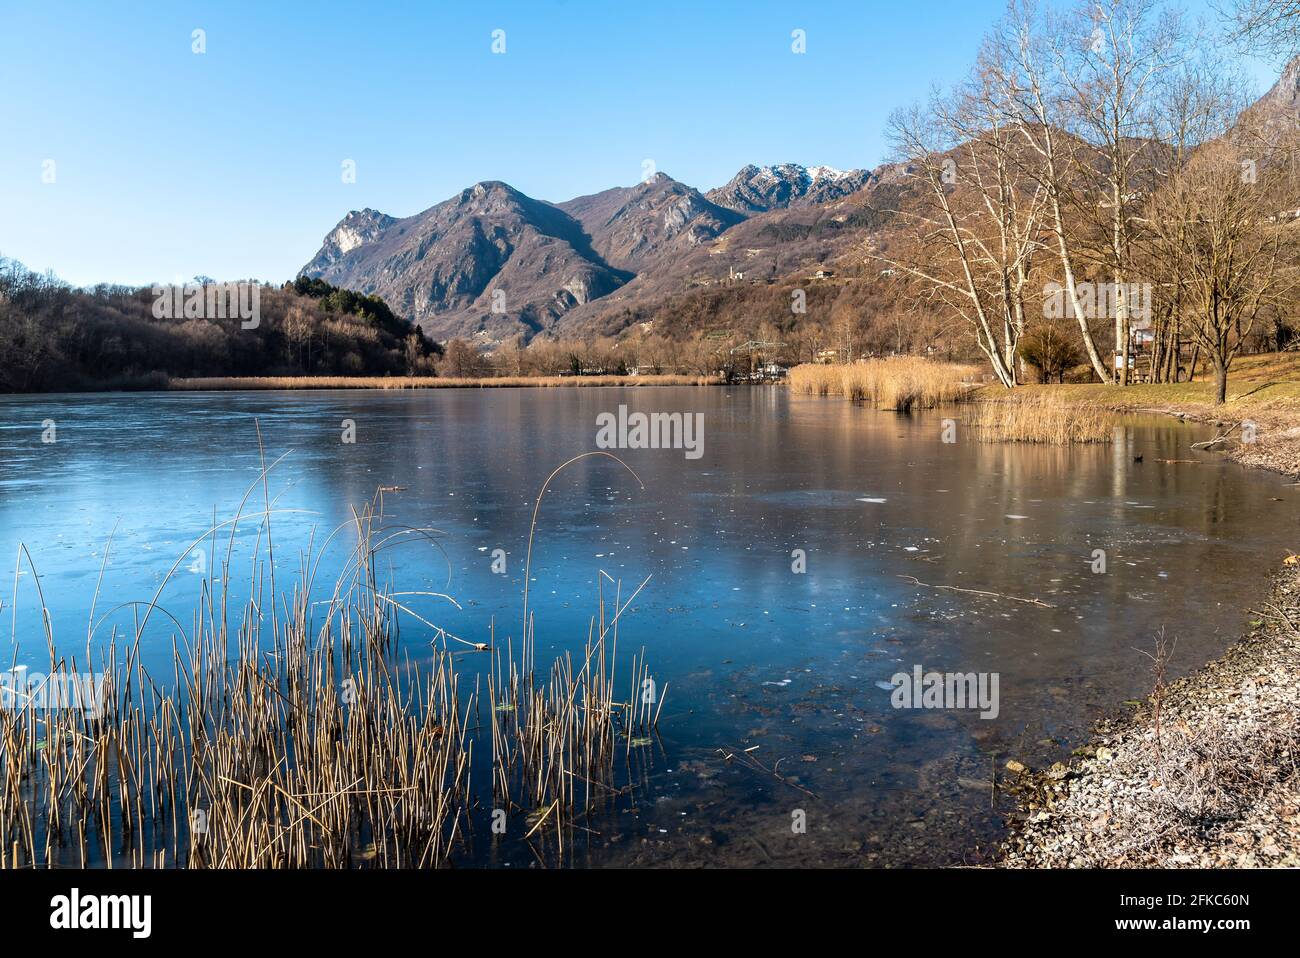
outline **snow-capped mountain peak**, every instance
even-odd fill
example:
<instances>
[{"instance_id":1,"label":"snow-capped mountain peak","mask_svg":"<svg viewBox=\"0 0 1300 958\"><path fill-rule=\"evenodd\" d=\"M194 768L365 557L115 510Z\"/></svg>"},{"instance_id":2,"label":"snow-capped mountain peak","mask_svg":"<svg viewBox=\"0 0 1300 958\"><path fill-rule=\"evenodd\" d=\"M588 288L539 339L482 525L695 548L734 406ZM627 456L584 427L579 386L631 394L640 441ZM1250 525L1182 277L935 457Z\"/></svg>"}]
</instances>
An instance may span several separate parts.
<instances>
[{"instance_id":1,"label":"snow-capped mountain peak","mask_svg":"<svg viewBox=\"0 0 1300 958\"><path fill-rule=\"evenodd\" d=\"M780 164L760 167L752 165L742 168L730 182L705 195L716 204L748 215L805 203L822 203L836 200L865 186L870 180L871 174L864 170L843 171L825 164L808 168L798 164Z\"/></svg>"}]
</instances>

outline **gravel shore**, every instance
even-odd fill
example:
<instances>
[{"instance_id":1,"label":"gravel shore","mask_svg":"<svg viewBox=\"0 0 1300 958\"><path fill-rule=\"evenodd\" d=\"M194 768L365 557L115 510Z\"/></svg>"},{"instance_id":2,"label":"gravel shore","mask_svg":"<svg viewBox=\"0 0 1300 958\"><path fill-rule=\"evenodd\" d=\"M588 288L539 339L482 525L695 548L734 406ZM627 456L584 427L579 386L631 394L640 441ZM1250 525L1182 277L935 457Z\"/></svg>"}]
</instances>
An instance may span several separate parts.
<instances>
[{"instance_id":1,"label":"gravel shore","mask_svg":"<svg viewBox=\"0 0 1300 958\"><path fill-rule=\"evenodd\" d=\"M1002 866L1015 868L1102 867L1300 867L1300 601L1300 564L1281 569L1270 601L1255 611L1256 628L1223 656L1143 702L1128 716L1099 723L1093 738L1068 766L1060 763L1041 773L1020 769L1016 762L1008 763L1008 784L1021 800L1020 820L1003 847Z\"/></svg>"},{"instance_id":2,"label":"gravel shore","mask_svg":"<svg viewBox=\"0 0 1300 958\"><path fill-rule=\"evenodd\" d=\"M1245 466L1265 469L1293 477L1300 477L1300 413L1292 409L1272 410L1267 407L1226 416L1222 410L1211 407L1189 405L1176 410L1159 410L1183 419L1204 423L1213 427L1225 440L1213 447L1231 460ZM1254 424L1252 441L1242 442L1244 421Z\"/></svg>"}]
</instances>

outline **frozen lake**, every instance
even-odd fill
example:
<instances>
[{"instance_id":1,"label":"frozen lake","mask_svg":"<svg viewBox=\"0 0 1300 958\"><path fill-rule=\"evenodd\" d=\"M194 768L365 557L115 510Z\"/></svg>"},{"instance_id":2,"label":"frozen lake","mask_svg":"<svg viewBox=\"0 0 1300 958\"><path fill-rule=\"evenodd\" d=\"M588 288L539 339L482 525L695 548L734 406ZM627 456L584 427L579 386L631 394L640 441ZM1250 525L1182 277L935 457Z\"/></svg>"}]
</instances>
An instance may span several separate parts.
<instances>
[{"instance_id":1,"label":"frozen lake","mask_svg":"<svg viewBox=\"0 0 1300 958\"><path fill-rule=\"evenodd\" d=\"M428 595L410 600L417 614L468 640L519 633L526 542L535 499L549 472L571 457L596 449L597 416L618 410L702 414L702 450L696 459L677 449L615 449L645 484L606 458L583 459L556 478L541 509L531 575L539 662L583 647L602 571L629 593L652 576L620 624L625 649L644 648L665 700L658 741L638 747L639 789L595 823L572 854L587 864L948 864L972 859L970 849L996 838L1011 800L990 797L989 776L1010 757L1035 765L1063 758L1099 715L1149 691L1148 661L1138 653L1162 626L1179 638L1173 673L1195 669L1236 639L1267 586L1266 574L1295 546L1292 486L1188 450L1201 431L1170 420L1131 420L1113 445L1056 449L977 443L961 424L961 409L903 417L830 400L790 396L778 386L132 394L0 397L0 544L5 658L34 670L49 667L35 587L38 575L60 654L73 655L132 629L133 600L149 601L178 556L183 560L159 599L172 618L152 617L140 652L146 666L169 678L172 637L193 619L200 586L226 552L189 548L213 522L230 518L259 474L258 423L271 471L276 572L288 588L314 530L317 546L382 486L387 523L443 530L437 549L425 542L385 553L394 589L448 592L461 607ZM997 717L971 709L894 709L890 677L916 668L998 675ZM528 866L535 856L521 845L476 843L467 861ZM256 518L238 526L231 576L246 582L249 552L264 530ZM417 660L429 649L431 629L410 617L402 622L402 648ZM942 442L944 418L956 419L955 442ZM806 833L791 830L796 812L805 813ZM245 509L263 509L260 487ZM468 682L480 666L463 657Z\"/></svg>"}]
</instances>

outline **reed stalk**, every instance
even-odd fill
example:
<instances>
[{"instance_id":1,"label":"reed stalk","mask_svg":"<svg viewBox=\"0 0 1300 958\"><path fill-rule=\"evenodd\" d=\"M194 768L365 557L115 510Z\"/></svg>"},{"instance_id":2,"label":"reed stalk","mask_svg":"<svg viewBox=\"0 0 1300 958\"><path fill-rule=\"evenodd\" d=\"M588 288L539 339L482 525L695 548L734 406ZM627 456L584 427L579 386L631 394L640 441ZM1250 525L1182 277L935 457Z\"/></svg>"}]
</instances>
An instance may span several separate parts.
<instances>
[{"instance_id":1,"label":"reed stalk","mask_svg":"<svg viewBox=\"0 0 1300 958\"><path fill-rule=\"evenodd\" d=\"M837 396L871 404L879 408L905 412L914 409L924 409L959 401L974 387L978 372L975 367L934 361L918 357L899 357L867 360L847 365L804 364L789 371L788 386L799 395Z\"/></svg>"},{"instance_id":2,"label":"reed stalk","mask_svg":"<svg viewBox=\"0 0 1300 958\"><path fill-rule=\"evenodd\" d=\"M196 544L219 561L218 535L229 534L224 561L202 582L191 628L185 629L153 600L119 607L89 625L84 660L58 652L43 595L37 598L49 656L48 683L66 682L89 670L98 676L98 709L47 707L28 689L13 689L0 716L0 867L266 868L437 867L468 850L473 822L483 806L473 778L474 744L483 735L492 763L485 776L493 807L524 818L514 834L554 836L563 855L570 830L632 786L618 784L617 745L654 727L635 687L616 693L617 623L640 588L607 621L603 598L579 659L564 654L538 675L534 616L526 611L522 641L490 642L449 649L450 634L434 627L429 656L415 663L400 649L400 620L431 625L379 576L377 555L398 544L437 532L385 526L381 494L318 547L309 543L289 593L275 592L269 524L273 503L264 486L272 465L262 467L262 509L213 526ZM138 654L147 624L156 612L173 628L169 682L151 674ZM234 533L241 522L262 521L244 598L232 578ZM342 571L324 599L312 598L324 548L347 531L352 539ZM461 687L464 656L486 656L486 679L468 691ZM111 614L132 608L130 632L115 625L95 649L95 636ZM478 720L480 687L487 696L487 728ZM633 683L648 676L643 652L633 670Z\"/></svg>"}]
</instances>

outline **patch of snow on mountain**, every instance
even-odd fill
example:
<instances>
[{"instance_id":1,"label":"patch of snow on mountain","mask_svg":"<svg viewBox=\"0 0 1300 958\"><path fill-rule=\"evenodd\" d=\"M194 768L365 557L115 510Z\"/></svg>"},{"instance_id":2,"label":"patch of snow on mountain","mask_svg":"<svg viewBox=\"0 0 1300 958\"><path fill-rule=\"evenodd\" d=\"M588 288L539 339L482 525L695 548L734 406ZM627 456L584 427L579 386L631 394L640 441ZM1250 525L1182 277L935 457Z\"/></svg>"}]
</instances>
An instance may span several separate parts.
<instances>
[{"instance_id":1,"label":"patch of snow on mountain","mask_svg":"<svg viewBox=\"0 0 1300 958\"><path fill-rule=\"evenodd\" d=\"M355 230L345 226L340 226L335 230L334 240L340 252L344 254L364 244L367 240Z\"/></svg>"},{"instance_id":2,"label":"patch of snow on mountain","mask_svg":"<svg viewBox=\"0 0 1300 958\"><path fill-rule=\"evenodd\" d=\"M840 170L829 166L817 166L809 168L808 172L814 183L824 179L835 181L843 179L851 175L849 172Z\"/></svg>"}]
</instances>

